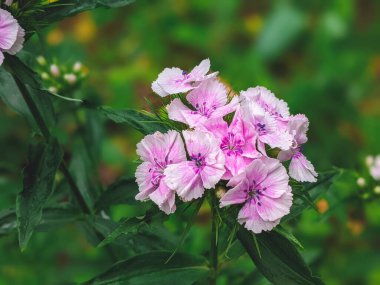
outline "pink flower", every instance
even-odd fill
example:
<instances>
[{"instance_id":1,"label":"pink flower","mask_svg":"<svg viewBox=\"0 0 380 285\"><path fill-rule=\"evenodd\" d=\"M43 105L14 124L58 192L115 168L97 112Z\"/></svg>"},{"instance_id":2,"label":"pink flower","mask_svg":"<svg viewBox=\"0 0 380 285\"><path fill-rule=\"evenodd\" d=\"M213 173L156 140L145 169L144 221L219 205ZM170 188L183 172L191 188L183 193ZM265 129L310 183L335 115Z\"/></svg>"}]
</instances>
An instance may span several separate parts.
<instances>
[{"instance_id":1,"label":"pink flower","mask_svg":"<svg viewBox=\"0 0 380 285\"><path fill-rule=\"evenodd\" d=\"M260 157L261 153L257 151L255 146L256 136L255 130L241 118L239 109L235 114L230 126L222 119L210 120L205 125L205 129L207 130L220 140L220 147L224 153L226 160L225 167L226 171L222 179L229 179L243 172L248 165L256 158Z\"/></svg>"},{"instance_id":2,"label":"pink flower","mask_svg":"<svg viewBox=\"0 0 380 285\"><path fill-rule=\"evenodd\" d=\"M264 87L258 86L254 88L249 88L249 89L240 93L240 96L245 100L252 101L256 103L268 113L272 116L279 119L290 117L289 108L286 102L282 100L277 98L271 91Z\"/></svg>"},{"instance_id":3,"label":"pink flower","mask_svg":"<svg viewBox=\"0 0 380 285\"><path fill-rule=\"evenodd\" d=\"M198 88L189 93L186 98L193 108L193 110L183 104L181 100L176 97L167 108L168 110L169 118L176 121L182 122L192 127L202 126L207 120L221 118L234 111L238 105L238 98L234 97L231 102L227 104L228 99L227 95L227 91L224 85L214 78L203 82L201 84Z\"/></svg>"},{"instance_id":4,"label":"pink flower","mask_svg":"<svg viewBox=\"0 0 380 285\"><path fill-rule=\"evenodd\" d=\"M156 80L152 84L152 90L157 94L162 97L164 97L173 94L184 93L198 87L201 82L206 80L210 78L214 78L218 74L217 72L207 75L210 68L210 59L205 59L189 73L176 67L170 68L166 68L161 72Z\"/></svg>"},{"instance_id":5,"label":"pink flower","mask_svg":"<svg viewBox=\"0 0 380 285\"><path fill-rule=\"evenodd\" d=\"M289 149L291 145L292 141L292 136L288 133L286 129L280 127L275 118L271 114L267 112L257 103L253 101L247 100L243 100L241 104L241 109L243 118L256 130L257 134L258 149L264 154L266 154L265 149L265 144L267 144L273 148L279 148L285 150Z\"/></svg>"},{"instance_id":6,"label":"pink flower","mask_svg":"<svg viewBox=\"0 0 380 285\"><path fill-rule=\"evenodd\" d=\"M292 195L290 186L288 185L289 179L285 168L278 160L265 157L253 161L246 169L245 171L237 176L233 177L227 185L233 188L226 193L220 201L220 207L236 204L244 204L238 215L238 222L245 225L247 229L252 231L257 234L263 231L268 231L278 225L281 218L289 213L292 203Z\"/></svg>"},{"instance_id":7,"label":"pink flower","mask_svg":"<svg viewBox=\"0 0 380 285\"><path fill-rule=\"evenodd\" d=\"M306 134L308 130L309 122L306 116L300 114L290 117L287 127L289 132L293 137L292 145L289 150L279 152L278 157L279 161L284 161L291 160L289 167L289 175L296 180L302 182L316 182L317 173L315 171L313 166L302 153L302 145L307 142L307 138Z\"/></svg>"},{"instance_id":8,"label":"pink flower","mask_svg":"<svg viewBox=\"0 0 380 285\"><path fill-rule=\"evenodd\" d=\"M179 133L175 131L170 131L165 134L158 132L152 135L147 135L141 142L137 144L137 153L143 162L136 170L136 181L139 187L139 192L136 196L136 200L151 200L159 206L159 208L167 214L174 212L176 208L175 203L175 193L167 186L164 172L171 164L186 161L186 154L182 140Z\"/></svg>"},{"instance_id":9,"label":"pink flower","mask_svg":"<svg viewBox=\"0 0 380 285\"><path fill-rule=\"evenodd\" d=\"M6 10L0 9L0 66L3 62L4 58L4 52L8 53L13 55L17 53L22 49L24 41L25 33L23 29L18 23L16 19Z\"/></svg>"},{"instance_id":10,"label":"pink flower","mask_svg":"<svg viewBox=\"0 0 380 285\"><path fill-rule=\"evenodd\" d=\"M5 0L5 5L9 6L12 5L13 1L14 0Z\"/></svg>"},{"instance_id":11,"label":"pink flower","mask_svg":"<svg viewBox=\"0 0 380 285\"><path fill-rule=\"evenodd\" d=\"M225 161L224 153L220 149L217 139L209 133L198 131L183 131L186 146L190 161L185 161L169 165L166 169L164 173L166 177L166 184L180 196L184 202L199 198L203 195L205 189L210 189L214 187L222 177L225 171L224 167Z\"/></svg>"}]
</instances>

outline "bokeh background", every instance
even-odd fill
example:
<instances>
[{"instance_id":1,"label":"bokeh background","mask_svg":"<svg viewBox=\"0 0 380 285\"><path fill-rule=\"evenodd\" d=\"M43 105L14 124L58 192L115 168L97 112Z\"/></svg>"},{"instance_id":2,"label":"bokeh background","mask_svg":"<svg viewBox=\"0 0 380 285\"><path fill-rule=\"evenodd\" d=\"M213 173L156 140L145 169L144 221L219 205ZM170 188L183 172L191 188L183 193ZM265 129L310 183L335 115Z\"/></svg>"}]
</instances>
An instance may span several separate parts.
<instances>
[{"instance_id":1,"label":"bokeh background","mask_svg":"<svg viewBox=\"0 0 380 285\"><path fill-rule=\"evenodd\" d=\"M296 224L289 226L305 248L302 253L313 269L329 285L380 284L380 199L367 199L374 187L360 188L355 182L360 175L370 180L364 162L367 155L380 153L380 2L376 0L286 1L170 0L152 1L140 0L125 8L84 13L46 29L29 41L26 50L34 55L42 54L48 62L45 67L29 57L30 66L41 72L49 72L50 63L69 69L78 61L82 62L86 76L79 88L72 88L64 94L69 97L86 98L116 108L132 108L149 109L146 99L157 105L161 102L149 87L162 69L169 66L178 66L189 70L205 58L210 57L213 70L219 71L222 79L229 87L237 92L258 85L266 86L279 97L287 101L293 113L305 113L310 119L309 141L304 151L320 172L334 167L349 169L336 182L327 195L317 202L317 208L305 212ZM47 231L42 231L34 235L26 251L22 253L18 249L17 233L0 237L0 285L27 284L66 284L83 281L97 274L112 263L106 252L90 245L79 228L71 224ZM0 205L3 210L14 205L16 196L21 187L21 169L25 163L27 145L31 138L28 127L23 120L0 103ZM83 143L84 148L98 146L99 168L94 170L103 185L107 186L121 176L133 176L136 165L135 145L142 136L127 127L104 122L103 128L97 130L96 140ZM218 284L267 284L255 271L249 259L242 255L233 265L224 267ZM183 249L203 253L209 229L207 222L209 210L204 207ZM68 160L78 132L75 122L82 119L79 113L79 118L63 117L57 135L66 148ZM112 208L111 218L117 220L135 211L125 205ZM179 231L174 217L166 225L174 231ZM56 103L62 112L69 110L70 103ZM249 278L247 283L239 283L242 276ZM54 83L47 81L46 88L54 87ZM231 276L241 276L234 281Z\"/></svg>"}]
</instances>

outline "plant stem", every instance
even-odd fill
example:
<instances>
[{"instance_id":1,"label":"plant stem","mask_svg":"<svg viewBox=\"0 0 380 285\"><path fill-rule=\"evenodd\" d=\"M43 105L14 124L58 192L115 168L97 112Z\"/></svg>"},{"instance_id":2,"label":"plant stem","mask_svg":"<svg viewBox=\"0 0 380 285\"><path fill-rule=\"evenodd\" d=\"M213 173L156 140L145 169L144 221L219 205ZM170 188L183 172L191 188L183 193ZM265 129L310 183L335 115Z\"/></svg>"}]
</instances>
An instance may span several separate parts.
<instances>
[{"instance_id":1,"label":"plant stem","mask_svg":"<svg viewBox=\"0 0 380 285\"><path fill-rule=\"evenodd\" d=\"M42 134L47 141L51 139L51 135L49 130L39 110L33 100L29 92L25 86L17 77L18 76L12 75L19 89L21 94L23 97L35 120ZM75 182L66 165L63 160L59 168L67 180L79 205L83 211L87 214L91 213L90 209L87 205L80 191Z\"/></svg>"},{"instance_id":2,"label":"plant stem","mask_svg":"<svg viewBox=\"0 0 380 285\"><path fill-rule=\"evenodd\" d=\"M216 207L217 207L214 195L212 193L210 198L211 204L210 202L211 210L211 223L212 225L211 234L210 255L211 256L209 256L211 269L210 280L210 285L216 285L217 278L218 272L218 236L217 238L218 226L216 212L215 206Z\"/></svg>"}]
</instances>

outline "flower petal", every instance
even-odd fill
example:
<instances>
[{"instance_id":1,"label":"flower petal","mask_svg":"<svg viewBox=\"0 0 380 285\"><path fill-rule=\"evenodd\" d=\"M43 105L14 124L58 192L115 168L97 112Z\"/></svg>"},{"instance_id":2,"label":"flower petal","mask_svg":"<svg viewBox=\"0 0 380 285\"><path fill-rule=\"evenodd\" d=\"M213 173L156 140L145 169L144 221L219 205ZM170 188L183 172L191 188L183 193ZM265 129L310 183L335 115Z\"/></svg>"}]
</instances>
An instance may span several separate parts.
<instances>
[{"instance_id":1,"label":"flower petal","mask_svg":"<svg viewBox=\"0 0 380 285\"><path fill-rule=\"evenodd\" d=\"M168 187L164 181L161 181L159 186L154 192L149 195L149 197L154 203L158 205L159 208L167 214L169 214L174 213L176 209L175 200L175 192Z\"/></svg>"},{"instance_id":2,"label":"flower petal","mask_svg":"<svg viewBox=\"0 0 380 285\"><path fill-rule=\"evenodd\" d=\"M136 196L136 200L140 200L143 201L148 199L148 197L157 187L152 184L151 181L151 177L150 172L152 168L153 165L149 162L144 162L138 166L135 174L137 183L139 188L139 192Z\"/></svg>"},{"instance_id":3,"label":"flower petal","mask_svg":"<svg viewBox=\"0 0 380 285\"><path fill-rule=\"evenodd\" d=\"M14 44L17 38L18 31L20 26L19 25L17 21L8 11L1 9L0 10L0 50L5 51L9 50Z\"/></svg>"},{"instance_id":4,"label":"flower petal","mask_svg":"<svg viewBox=\"0 0 380 285\"><path fill-rule=\"evenodd\" d=\"M289 175L296 180L302 182L315 182L317 181L316 177L319 175L315 172L314 167L311 163L303 154L299 153L298 152L297 156L294 156L291 161L289 167Z\"/></svg>"},{"instance_id":5,"label":"flower petal","mask_svg":"<svg viewBox=\"0 0 380 285\"><path fill-rule=\"evenodd\" d=\"M235 204L241 204L245 202L247 198L247 193L245 192L249 185L248 181L245 177L237 186L227 191L225 195L220 199L220 207L223 207Z\"/></svg>"},{"instance_id":6,"label":"flower petal","mask_svg":"<svg viewBox=\"0 0 380 285\"><path fill-rule=\"evenodd\" d=\"M281 218L289 213L292 203L292 194L289 186L287 191L279 198L271 198L264 195L260 197L260 199L256 201L257 211L261 218L265 221L271 221L273 222Z\"/></svg>"}]
</instances>

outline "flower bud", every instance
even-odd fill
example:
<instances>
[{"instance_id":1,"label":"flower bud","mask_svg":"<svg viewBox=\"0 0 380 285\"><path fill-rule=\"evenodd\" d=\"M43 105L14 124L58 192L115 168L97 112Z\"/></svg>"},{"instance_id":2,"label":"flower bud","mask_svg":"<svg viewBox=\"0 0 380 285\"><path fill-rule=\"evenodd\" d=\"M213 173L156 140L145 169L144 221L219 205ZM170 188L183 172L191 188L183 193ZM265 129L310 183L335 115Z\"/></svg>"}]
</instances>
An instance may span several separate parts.
<instances>
[{"instance_id":1,"label":"flower bud","mask_svg":"<svg viewBox=\"0 0 380 285\"><path fill-rule=\"evenodd\" d=\"M48 91L52 93L58 93L58 89L56 87L52 86L48 88Z\"/></svg>"},{"instance_id":2,"label":"flower bud","mask_svg":"<svg viewBox=\"0 0 380 285\"><path fill-rule=\"evenodd\" d=\"M223 197L226 192L226 188L224 186L218 185L215 189L216 196L219 200L220 199Z\"/></svg>"},{"instance_id":3,"label":"flower bud","mask_svg":"<svg viewBox=\"0 0 380 285\"><path fill-rule=\"evenodd\" d=\"M366 165L369 167L373 165L374 161L374 157L372 156L367 156L365 160Z\"/></svg>"},{"instance_id":4,"label":"flower bud","mask_svg":"<svg viewBox=\"0 0 380 285\"><path fill-rule=\"evenodd\" d=\"M363 177L359 177L357 180L357 185L362 188L366 186L366 181Z\"/></svg>"},{"instance_id":5,"label":"flower bud","mask_svg":"<svg viewBox=\"0 0 380 285\"><path fill-rule=\"evenodd\" d=\"M380 194L380 186L376 186L374 189L374 193L376 194Z\"/></svg>"},{"instance_id":6,"label":"flower bud","mask_svg":"<svg viewBox=\"0 0 380 285\"><path fill-rule=\"evenodd\" d=\"M75 74L71 73L70 74L66 74L64 75L64 79L71 85L75 84L77 81L77 76Z\"/></svg>"},{"instance_id":7,"label":"flower bud","mask_svg":"<svg viewBox=\"0 0 380 285\"><path fill-rule=\"evenodd\" d=\"M80 72L83 66L81 62L79 62L79 61L75 63L73 67L73 71L76 72Z\"/></svg>"},{"instance_id":8,"label":"flower bud","mask_svg":"<svg viewBox=\"0 0 380 285\"><path fill-rule=\"evenodd\" d=\"M14 0L5 0L5 5L9 6L12 5L13 1Z\"/></svg>"},{"instance_id":9,"label":"flower bud","mask_svg":"<svg viewBox=\"0 0 380 285\"><path fill-rule=\"evenodd\" d=\"M59 77L60 75L60 71L57 65L56 64L52 64L50 67L50 71L53 76L55 77Z\"/></svg>"},{"instance_id":10,"label":"flower bud","mask_svg":"<svg viewBox=\"0 0 380 285\"><path fill-rule=\"evenodd\" d=\"M47 64L46 59L42 56L38 56L36 59L39 65L43 66Z\"/></svg>"},{"instance_id":11,"label":"flower bud","mask_svg":"<svg viewBox=\"0 0 380 285\"><path fill-rule=\"evenodd\" d=\"M49 79L49 77L50 77L48 73L44 72L42 73L41 74L41 78L45 80Z\"/></svg>"}]
</instances>

